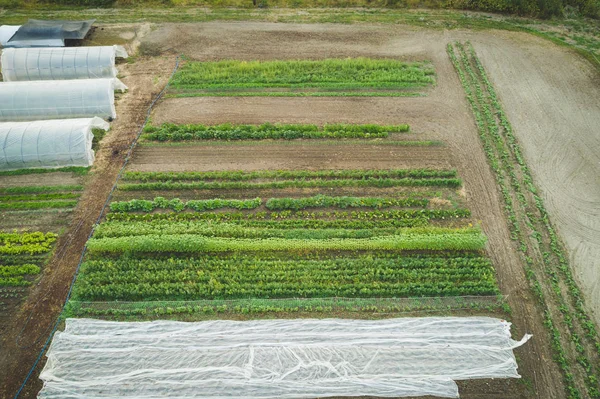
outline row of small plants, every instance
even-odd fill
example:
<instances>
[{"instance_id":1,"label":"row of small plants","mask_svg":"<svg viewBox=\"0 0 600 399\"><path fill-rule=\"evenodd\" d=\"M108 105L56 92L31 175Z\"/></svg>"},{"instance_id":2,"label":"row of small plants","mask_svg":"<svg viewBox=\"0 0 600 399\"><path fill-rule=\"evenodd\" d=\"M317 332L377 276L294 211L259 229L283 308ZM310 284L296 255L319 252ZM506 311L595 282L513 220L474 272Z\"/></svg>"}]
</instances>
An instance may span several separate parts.
<instances>
[{"instance_id":1,"label":"row of small plants","mask_svg":"<svg viewBox=\"0 0 600 399\"><path fill-rule=\"evenodd\" d=\"M242 222L257 225L256 222L263 225L267 222L281 223L287 221L297 227L307 227L319 225L333 226L326 223L348 222L357 223L388 223L392 222L409 223L414 220L418 220L420 226L422 221L435 220L450 220L470 217L471 213L468 209L458 208L456 209L402 209L367 211L293 211L245 213L241 212L211 213L165 213L147 214L125 213L109 213L106 217L106 221L141 221L164 220L172 221L201 220L208 220L218 222ZM387 224L387 226L405 227L403 225Z\"/></svg>"},{"instance_id":2,"label":"row of small plants","mask_svg":"<svg viewBox=\"0 0 600 399\"><path fill-rule=\"evenodd\" d=\"M216 140L258 140L271 139L276 140L349 138L387 138L389 133L400 132L406 132L410 129L408 125L396 125L386 126L371 124L364 125L344 124L327 124L322 127L316 125L298 124L275 124L267 123L260 125L239 125L225 124L209 126L200 124L180 125L166 123L159 126L148 125L144 130L142 140L163 142L169 141Z\"/></svg>"},{"instance_id":3,"label":"row of small plants","mask_svg":"<svg viewBox=\"0 0 600 399\"><path fill-rule=\"evenodd\" d=\"M268 210L302 210L308 208L322 208L326 207L347 208L356 208L360 207L377 208L400 207L426 207L429 203L429 199L403 198L360 197L343 196L341 197L335 197L323 195L303 198L272 198L267 201L265 205Z\"/></svg>"},{"instance_id":4,"label":"row of small plants","mask_svg":"<svg viewBox=\"0 0 600 399\"><path fill-rule=\"evenodd\" d=\"M490 301L488 297L467 297L419 298L411 299L408 303L402 298L326 298L260 299L224 300L179 301L97 302L88 302L72 300L67 304L65 313L67 317L141 317L145 318L162 317L169 315L182 315L209 316L226 314L245 315L272 313L316 313L329 314L343 312L381 314L417 312L452 312L458 310L474 310L492 312L505 308L504 298L499 296Z\"/></svg>"},{"instance_id":5,"label":"row of small plants","mask_svg":"<svg viewBox=\"0 0 600 399\"><path fill-rule=\"evenodd\" d=\"M83 191L83 186L79 185L56 185L54 186L27 186L5 187L0 187L0 195L12 195L33 194L54 193Z\"/></svg>"},{"instance_id":6,"label":"row of small plants","mask_svg":"<svg viewBox=\"0 0 600 399\"><path fill-rule=\"evenodd\" d=\"M36 275L40 273L40 267L36 265L32 264L23 264L16 266L4 266L0 265L0 286L25 286L30 284L31 282L25 279L26 276L31 276Z\"/></svg>"},{"instance_id":7,"label":"row of small plants","mask_svg":"<svg viewBox=\"0 0 600 399\"><path fill-rule=\"evenodd\" d=\"M211 181L215 180L224 181L277 180L346 179L355 179L362 180L366 179L431 178L457 178L457 171L444 169L386 169L380 170L332 169L330 170L278 170L242 171L219 171L197 172L150 172L128 171L124 172L121 180L128 181L150 182L157 181L169 182L178 181Z\"/></svg>"},{"instance_id":8,"label":"row of small plants","mask_svg":"<svg viewBox=\"0 0 600 399\"><path fill-rule=\"evenodd\" d=\"M401 235L407 233L418 233L423 234L434 233L469 234L479 232L478 228L446 228L429 226L425 227L397 228L393 227L389 228L357 228L353 229L343 228L318 228L314 229L287 227L276 224L265 226L256 226L252 227L233 223L216 223L209 221L187 221L175 222L160 220L146 222L106 222L99 225L95 230L94 237L99 238L154 235L159 234L190 234L211 237L244 238L271 238L304 239L351 238L368 238L389 235Z\"/></svg>"},{"instance_id":9,"label":"row of small plants","mask_svg":"<svg viewBox=\"0 0 600 399\"><path fill-rule=\"evenodd\" d=\"M131 301L264 298L385 297L487 295L498 294L493 268L489 260L482 257L454 258L422 257L396 257L380 258L369 256L350 258L308 259L279 259L237 255L231 257L205 256L200 258L135 259L127 258L90 260L81 267L82 281L77 285L73 294L75 300L90 301L105 301L120 300Z\"/></svg>"},{"instance_id":10,"label":"row of small plants","mask_svg":"<svg viewBox=\"0 0 600 399\"><path fill-rule=\"evenodd\" d=\"M461 180L457 178L429 178L425 179L415 178L403 178L399 179L385 178L367 178L365 179L323 179L301 180L287 180L260 182L218 181L192 182L173 182L169 181L144 183L122 183L118 185L118 189L122 191L145 191L149 190L153 191L174 190L233 190L256 189L313 188L359 187L441 187L456 188L461 186Z\"/></svg>"},{"instance_id":11,"label":"row of small plants","mask_svg":"<svg viewBox=\"0 0 600 399\"><path fill-rule=\"evenodd\" d=\"M262 205L262 201L259 197L251 200L214 199L208 200L191 200L184 202L178 198L168 200L163 197L156 197L153 201L135 199L128 201L118 201L110 203L110 210L113 212L151 212L157 209L169 209L178 212L180 212L186 209L197 211L206 211L225 208L243 210L255 209Z\"/></svg>"},{"instance_id":12,"label":"row of small plants","mask_svg":"<svg viewBox=\"0 0 600 399\"><path fill-rule=\"evenodd\" d=\"M301 198L270 198L265 205L268 210L300 210L308 208L334 207L339 208L347 208L364 207L377 208L400 207L426 207L430 201L426 199L395 198L361 197L335 197L319 195L313 197ZM208 200L190 200L185 202L178 198L168 200L163 197L156 197L153 201L135 199L127 201L118 201L110 203L110 211L115 212L151 212L157 209L170 209L177 212L187 209L197 211L207 211L226 208L242 210L256 209L262 205L262 200L258 198L247 200L214 199Z\"/></svg>"},{"instance_id":13,"label":"row of small plants","mask_svg":"<svg viewBox=\"0 0 600 399\"><path fill-rule=\"evenodd\" d=\"M512 238L519 242L522 257L527 265L526 273L532 284L533 290L544 309L544 323L549 331L555 358L564 375L566 392L569 398L578 398L583 397L573 377L578 364L587 393L591 397L600 397L597 378L589 354L600 350L595 328L584 308L581 294L572 277L569 266L555 232L548 219L548 215L538 194L511 127L498 101L497 96L479 60L470 44L467 52L462 44L456 43L461 59L455 56L452 45L448 46L449 55L455 66L474 112L485 150L502 192L510 222ZM550 308L550 303L562 316L563 324L567 329L566 334L561 334ZM558 269L564 276L573 305L567 303L560 284L561 276L553 269ZM532 257L534 253L529 241L536 246L541 254L542 269L538 270ZM570 337L570 343L577 354L576 358L566 352L563 346L566 337ZM581 330L584 332L592 351L586 350L575 322L579 321ZM527 239L523 232L525 227L534 233ZM550 243L544 241L542 231L549 237ZM576 318L571 315L571 305L575 310ZM519 166L519 171L515 170L512 162ZM511 181L508 185L505 181L506 177ZM528 195L522 187L527 187ZM545 291L542 284L549 289ZM552 261L552 254L556 260Z\"/></svg>"}]
</instances>

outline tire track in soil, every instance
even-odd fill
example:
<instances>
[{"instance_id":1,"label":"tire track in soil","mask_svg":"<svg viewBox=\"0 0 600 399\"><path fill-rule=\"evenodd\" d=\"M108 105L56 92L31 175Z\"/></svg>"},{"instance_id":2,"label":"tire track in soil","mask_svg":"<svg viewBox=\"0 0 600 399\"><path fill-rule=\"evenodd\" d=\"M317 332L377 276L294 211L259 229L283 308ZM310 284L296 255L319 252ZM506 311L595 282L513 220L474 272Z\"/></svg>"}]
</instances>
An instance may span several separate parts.
<instances>
[{"instance_id":1,"label":"tire track in soil","mask_svg":"<svg viewBox=\"0 0 600 399\"><path fill-rule=\"evenodd\" d=\"M174 58L139 59L133 64L125 64L119 67L122 80L130 89L117 102L117 119L112 123L110 131L103 140L85 190L78 204L69 230L59 237L56 245L57 253L63 253L61 258L54 257L46 267L41 282L30 290L28 298L18 313L12 316L12 323L7 329L8 333L1 337L0 350L0 397L5 398L13 397L36 359L50 330L61 310L80 257L88 236L106 200L124 160L128 148L135 137L144 120L147 108L155 96L162 90L174 65ZM45 355L37 367L19 398L35 398L42 384L38 377L45 363ZM18 345L16 340L29 315L33 310L34 316L26 327ZM43 179L46 175L38 175Z\"/></svg>"}]
</instances>

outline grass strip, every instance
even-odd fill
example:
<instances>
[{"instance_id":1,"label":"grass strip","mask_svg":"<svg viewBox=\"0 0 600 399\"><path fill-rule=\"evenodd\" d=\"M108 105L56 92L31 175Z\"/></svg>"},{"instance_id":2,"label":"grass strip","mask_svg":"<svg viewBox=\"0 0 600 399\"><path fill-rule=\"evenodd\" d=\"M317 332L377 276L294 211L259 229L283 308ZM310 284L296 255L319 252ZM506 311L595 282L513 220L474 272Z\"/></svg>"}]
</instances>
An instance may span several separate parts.
<instances>
[{"instance_id":1,"label":"grass strip","mask_svg":"<svg viewBox=\"0 0 600 399\"><path fill-rule=\"evenodd\" d=\"M0 210L33 210L40 209L63 208L74 208L77 204L77 200L73 201L48 201L26 202L4 202L0 203Z\"/></svg>"},{"instance_id":2,"label":"grass strip","mask_svg":"<svg viewBox=\"0 0 600 399\"><path fill-rule=\"evenodd\" d=\"M91 168L92 167L81 167L69 166L71 167L52 168L54 169L42 168L32 168L22 169L7 171L0 171L0 176L14 176L36 174L40 174L60 172L65 173L71 173L78 176L82 176L87 175Z\"/></svg>"},{"instance_id":3,"label":"grass strip","mask_svg":"<svg viewBox=\"0 0 600 399\"><path fill-rule=\"evenodd\" d=\"M54 186L24 186L4 187L0 188L0 194L8 195L15 194L24 194L47 193L67 192L76 191L83 191L83 186L79 185L58 185Z\"/></svg>"}]
</instances>

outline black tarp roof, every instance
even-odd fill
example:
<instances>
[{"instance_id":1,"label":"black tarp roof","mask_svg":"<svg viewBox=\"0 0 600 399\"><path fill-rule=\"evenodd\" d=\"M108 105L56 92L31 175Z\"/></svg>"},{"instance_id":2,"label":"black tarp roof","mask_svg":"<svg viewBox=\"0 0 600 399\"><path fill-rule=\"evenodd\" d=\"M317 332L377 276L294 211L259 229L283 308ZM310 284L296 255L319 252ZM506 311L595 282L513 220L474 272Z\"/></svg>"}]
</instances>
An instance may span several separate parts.
<instances>
[{"instance_id":1,"label":"black tarp roof","mask_svg":"<svg viewBox=\"0 0 600 399\"><path fill-rule=\"evenodd\" d=\"M30 19L26 24L22 25L12 37L8 41L8 42L55 39L65 40L74 39L84 39L95 21L95 19L82 21L42 20L38 20Z\"/></svg>"}]
</instances>

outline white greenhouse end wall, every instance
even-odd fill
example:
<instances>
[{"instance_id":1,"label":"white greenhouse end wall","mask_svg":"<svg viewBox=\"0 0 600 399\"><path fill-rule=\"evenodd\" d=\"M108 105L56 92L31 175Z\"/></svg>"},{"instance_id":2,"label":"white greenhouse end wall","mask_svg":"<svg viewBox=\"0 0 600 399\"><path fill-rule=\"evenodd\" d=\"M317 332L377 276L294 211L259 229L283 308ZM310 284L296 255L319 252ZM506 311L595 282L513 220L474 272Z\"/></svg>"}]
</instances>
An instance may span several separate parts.
<instances>
[{"instance_id":1,"label":"white greenhouse end wall","mask_svg":"<svg viewBox=\"0 0 600 399\"><path fill-rule=\"evenodd\" d=\"M503 320L485 317L427 317L380 320L315 319L184 322L168 321L140 322L116 322L86 319L67 319L65 331L56 333L47 354L48 360L40 377L45 383L37 398L136 398L220 398L308 398L334 396L359 396L398 397L432 395L443 397L459 397L455 380L519 377L513 349L528 341L529 335L518 342L511 339L510 324Z\"/></svg>"},{"instance_id":2,"label":"white greenhouse end wall","mask_svg":"<svg viewBox=\"0 0 600 399\"><path fill-rule=\"evenodd\" d=\"M0 171L33 168L56 168L70 166L92 166L94 159L94 153L92 149L93 134L91 129L96 128L108 130L110 124L99 118L92 118L88 119L49 120L29 122L14 122L0 123Z\"/></svg>"},{"instance_id":3,"label":"white greenhouse end wall","mask_svg":"<svg viewBox=\"0 0 600 399\"><path fill-rule=\"evenodd\" d=\"M115 57L127 58L128 54L122 46L114 46L79 47L57 48L7 48L2 51L1 62L3 79L7 82L22 81L45 80L96 79L101 78L113 78L117 76L117 70L115 66Z\"/></svg>"},{"instance_id":4,"label":"white greenhouse end wall","mask_svg":"<svg viewBox=\"0 0 600 399\"><path fill-rule=\"evenodd\" d=\"M98 79L51 81L12 82L0 83L0 122L9 121L26 121L50 119L60 119L98 117L109 119L113 119L117 116L114 104L114 91L119 90L123 91L128 88L116 78L110 79Z\"/></svg>"}]
</instances>

